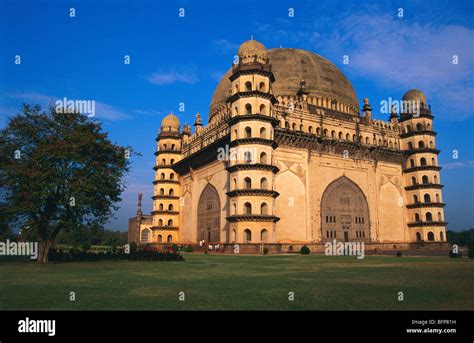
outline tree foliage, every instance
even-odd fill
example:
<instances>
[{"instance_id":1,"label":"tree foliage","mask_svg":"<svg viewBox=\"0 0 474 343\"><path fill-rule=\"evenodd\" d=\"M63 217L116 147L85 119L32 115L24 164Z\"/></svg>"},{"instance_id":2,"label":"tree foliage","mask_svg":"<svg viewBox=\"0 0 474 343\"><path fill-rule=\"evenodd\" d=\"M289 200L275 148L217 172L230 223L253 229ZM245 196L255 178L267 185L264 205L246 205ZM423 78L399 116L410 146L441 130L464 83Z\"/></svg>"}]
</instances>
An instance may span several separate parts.
<instances>
[{"instance_id":1,"label":"tree foliage","mask_svg":"<svg viewBox=\"0 0 474 343\"><path fill-rule=\"evenodd\" d=\"M129 169L131 149L113 144L102 130L100 124L79 113L58 113L52 108L45 112L38 106L23 105L22 112L10 119L5 129L0 131L0 193L3 199L0 205L3 212L2 218L11 226L21 227L24 235L37 236L40 244L38 262L43 263L47 262L47 252L60 231L64 229L74 230L83 226L103 225L117 208L115 204L121 200L120 195L124 188L122 178Z\"/></svg>"}]
</instances>

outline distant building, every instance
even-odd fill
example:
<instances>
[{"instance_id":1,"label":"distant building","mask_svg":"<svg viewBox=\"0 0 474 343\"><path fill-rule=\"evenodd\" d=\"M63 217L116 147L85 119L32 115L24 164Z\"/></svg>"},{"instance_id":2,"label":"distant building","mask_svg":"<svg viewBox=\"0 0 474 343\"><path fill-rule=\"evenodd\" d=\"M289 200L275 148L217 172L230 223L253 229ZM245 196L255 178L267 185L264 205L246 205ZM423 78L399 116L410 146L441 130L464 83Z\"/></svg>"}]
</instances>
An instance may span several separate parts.
<instances>
[{"instance_id":1,"label":"distant building","mask_svg":"<svg viewBox=\"0 0 474 343\"><path fill-rule=\"evenodd\" d=\"M400 112L394 107L388 122L372 119L370 102L365 98L361 112L358 99L350 82L336 66L319 55L304 50L283 48L267 50L261 43L251 40L242 44L238 51L239 60L225 75L215 90L210 107L209 123L203 126L200 114L196 116L194 134L188 124L182 127L178 118L173 113L164 118L157 139L153 208L151 215L141 214L141 198L137 217L129 220L129 240L144 243L177 243L196 244L200 241L219 243L317 244L336 239L340 241L362 241L368 243L407 243L421 241L446 242L441 183L432 114L424 93L413 88L403 96L403 103L417 106L401 106Z\"/></svg>"}]
</instances>

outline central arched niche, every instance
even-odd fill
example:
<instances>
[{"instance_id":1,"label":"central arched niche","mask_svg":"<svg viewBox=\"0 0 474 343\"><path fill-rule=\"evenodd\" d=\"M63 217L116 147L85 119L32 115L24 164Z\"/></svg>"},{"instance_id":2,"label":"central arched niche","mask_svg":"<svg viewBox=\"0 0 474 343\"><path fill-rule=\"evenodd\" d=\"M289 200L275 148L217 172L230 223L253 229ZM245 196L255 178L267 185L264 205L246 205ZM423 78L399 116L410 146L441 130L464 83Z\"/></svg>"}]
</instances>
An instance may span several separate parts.
<instances>
[{"instance_id":1,"label":"central arched niche","mask_svg":"<svg viewBox=\"0 0 474 343\"><path fill-rule=\"evenodd\" d=\"M338 241L362 241L366 242L370 241L369 213L367 201L361 189L351 180L344 175L329 184L323 194L321 202L321 234L322 242L331 241L335 239Z\"/></svg>"},{"instance_id":2,"label":"central arched niche","mask_svg":"<svg viewBox=\"0 0 474 343\"><path fill-rule=\"evenodd\" d=\"M221 213L219 195L215 187L210 184L208 184L202 192L200 197L198 207L197 230L197 241L203 240L207 242L220 242L220 219Z\"/></svg>"}]
</instances>

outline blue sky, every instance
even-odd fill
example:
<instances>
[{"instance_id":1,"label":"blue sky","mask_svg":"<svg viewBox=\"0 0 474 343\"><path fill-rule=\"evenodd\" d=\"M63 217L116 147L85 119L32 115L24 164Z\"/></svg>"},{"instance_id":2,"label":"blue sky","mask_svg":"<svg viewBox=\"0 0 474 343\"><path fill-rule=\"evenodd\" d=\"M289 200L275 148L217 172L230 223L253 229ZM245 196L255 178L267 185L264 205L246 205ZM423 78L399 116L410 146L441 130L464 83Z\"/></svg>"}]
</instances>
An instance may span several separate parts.
<instances>
[{"instance_id":1,"label":"blue sky","mask_svg":"<svg viewBox=\"0 0 474 343\"><path fill-rule=\"evenodd\" d=\"M206 123L211 96L220 78L230 66L240 43L252 36L270 48L289 47L310 50L327 58L338 66L350 79L361 103L364 96L369 98L377 119L388 119L377 112L381 100L400 99L406 90L415 87L424 91L435 115L434 127L438 133L436 146L442 150L439 159L443 168L441 175L448 228L457 230L473 227L474 189L474 134L474 1L333 1L139 1L20 1L0 1L0 127L4 127L8 117L18 112L22 102L47 104L53 99L60 98L96 100L97 116L112 140L119 144L132 146L143 155L133 158L132 170L125 180L128 186L118 211L108 227L125 231L128 220L136 212L136 193L144 192L144 211L151 211L151 203L155 140L162 117L170 112L179 113L179 103L185 103L185 112L180 114L181 122L193 123L196 112L201 113ZM124 55L131 55L131 64L124 64ZM21 65L14 64L16 54L21 56ZM344 55L349 56L349 65L342 64ZM75 9L75 18L69 17L71 7ZM458 64L452 64L454 55L458 56ZM289 17L289 8L294 9L294 17ZM184 17L179 16L180 7L184 9ZM404 17L398 16L401 7ZM459 158L453 158L455 149Z\"/></svg>"}]
</instances>

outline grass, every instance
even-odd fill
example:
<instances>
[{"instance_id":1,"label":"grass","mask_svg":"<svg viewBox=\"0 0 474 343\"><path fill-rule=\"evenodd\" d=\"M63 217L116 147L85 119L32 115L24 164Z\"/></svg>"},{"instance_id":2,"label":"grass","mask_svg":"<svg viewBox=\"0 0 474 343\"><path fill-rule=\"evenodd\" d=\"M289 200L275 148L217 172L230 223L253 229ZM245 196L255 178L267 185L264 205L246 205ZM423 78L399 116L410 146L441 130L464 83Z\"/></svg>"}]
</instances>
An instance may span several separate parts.
<instances>
[{"instance_id":1,"label":"grass","mask_svg":"<svg viewBox=\"0 0 474 343\"><path fill-rule=\"evenodd\" d=\"M120 261L57 263L42 266L35 263L15 262L0 262L0 310L52 309L109 310L336 310L474 310L474 261L465 259L451 259L443 257L398 257L367 256L363 261L349 256L335 257L316 255L282 255L252 256L185 254L186 262L142 262ZM71 290L76 293L76 301L72 303L69 299ZM178 301L178 292L185 292L185 301ZM399 290L404 293L404 301L397 300ZM294 301L288 301L289 292L294 292Z\"/></svg>"}]
</instances>

